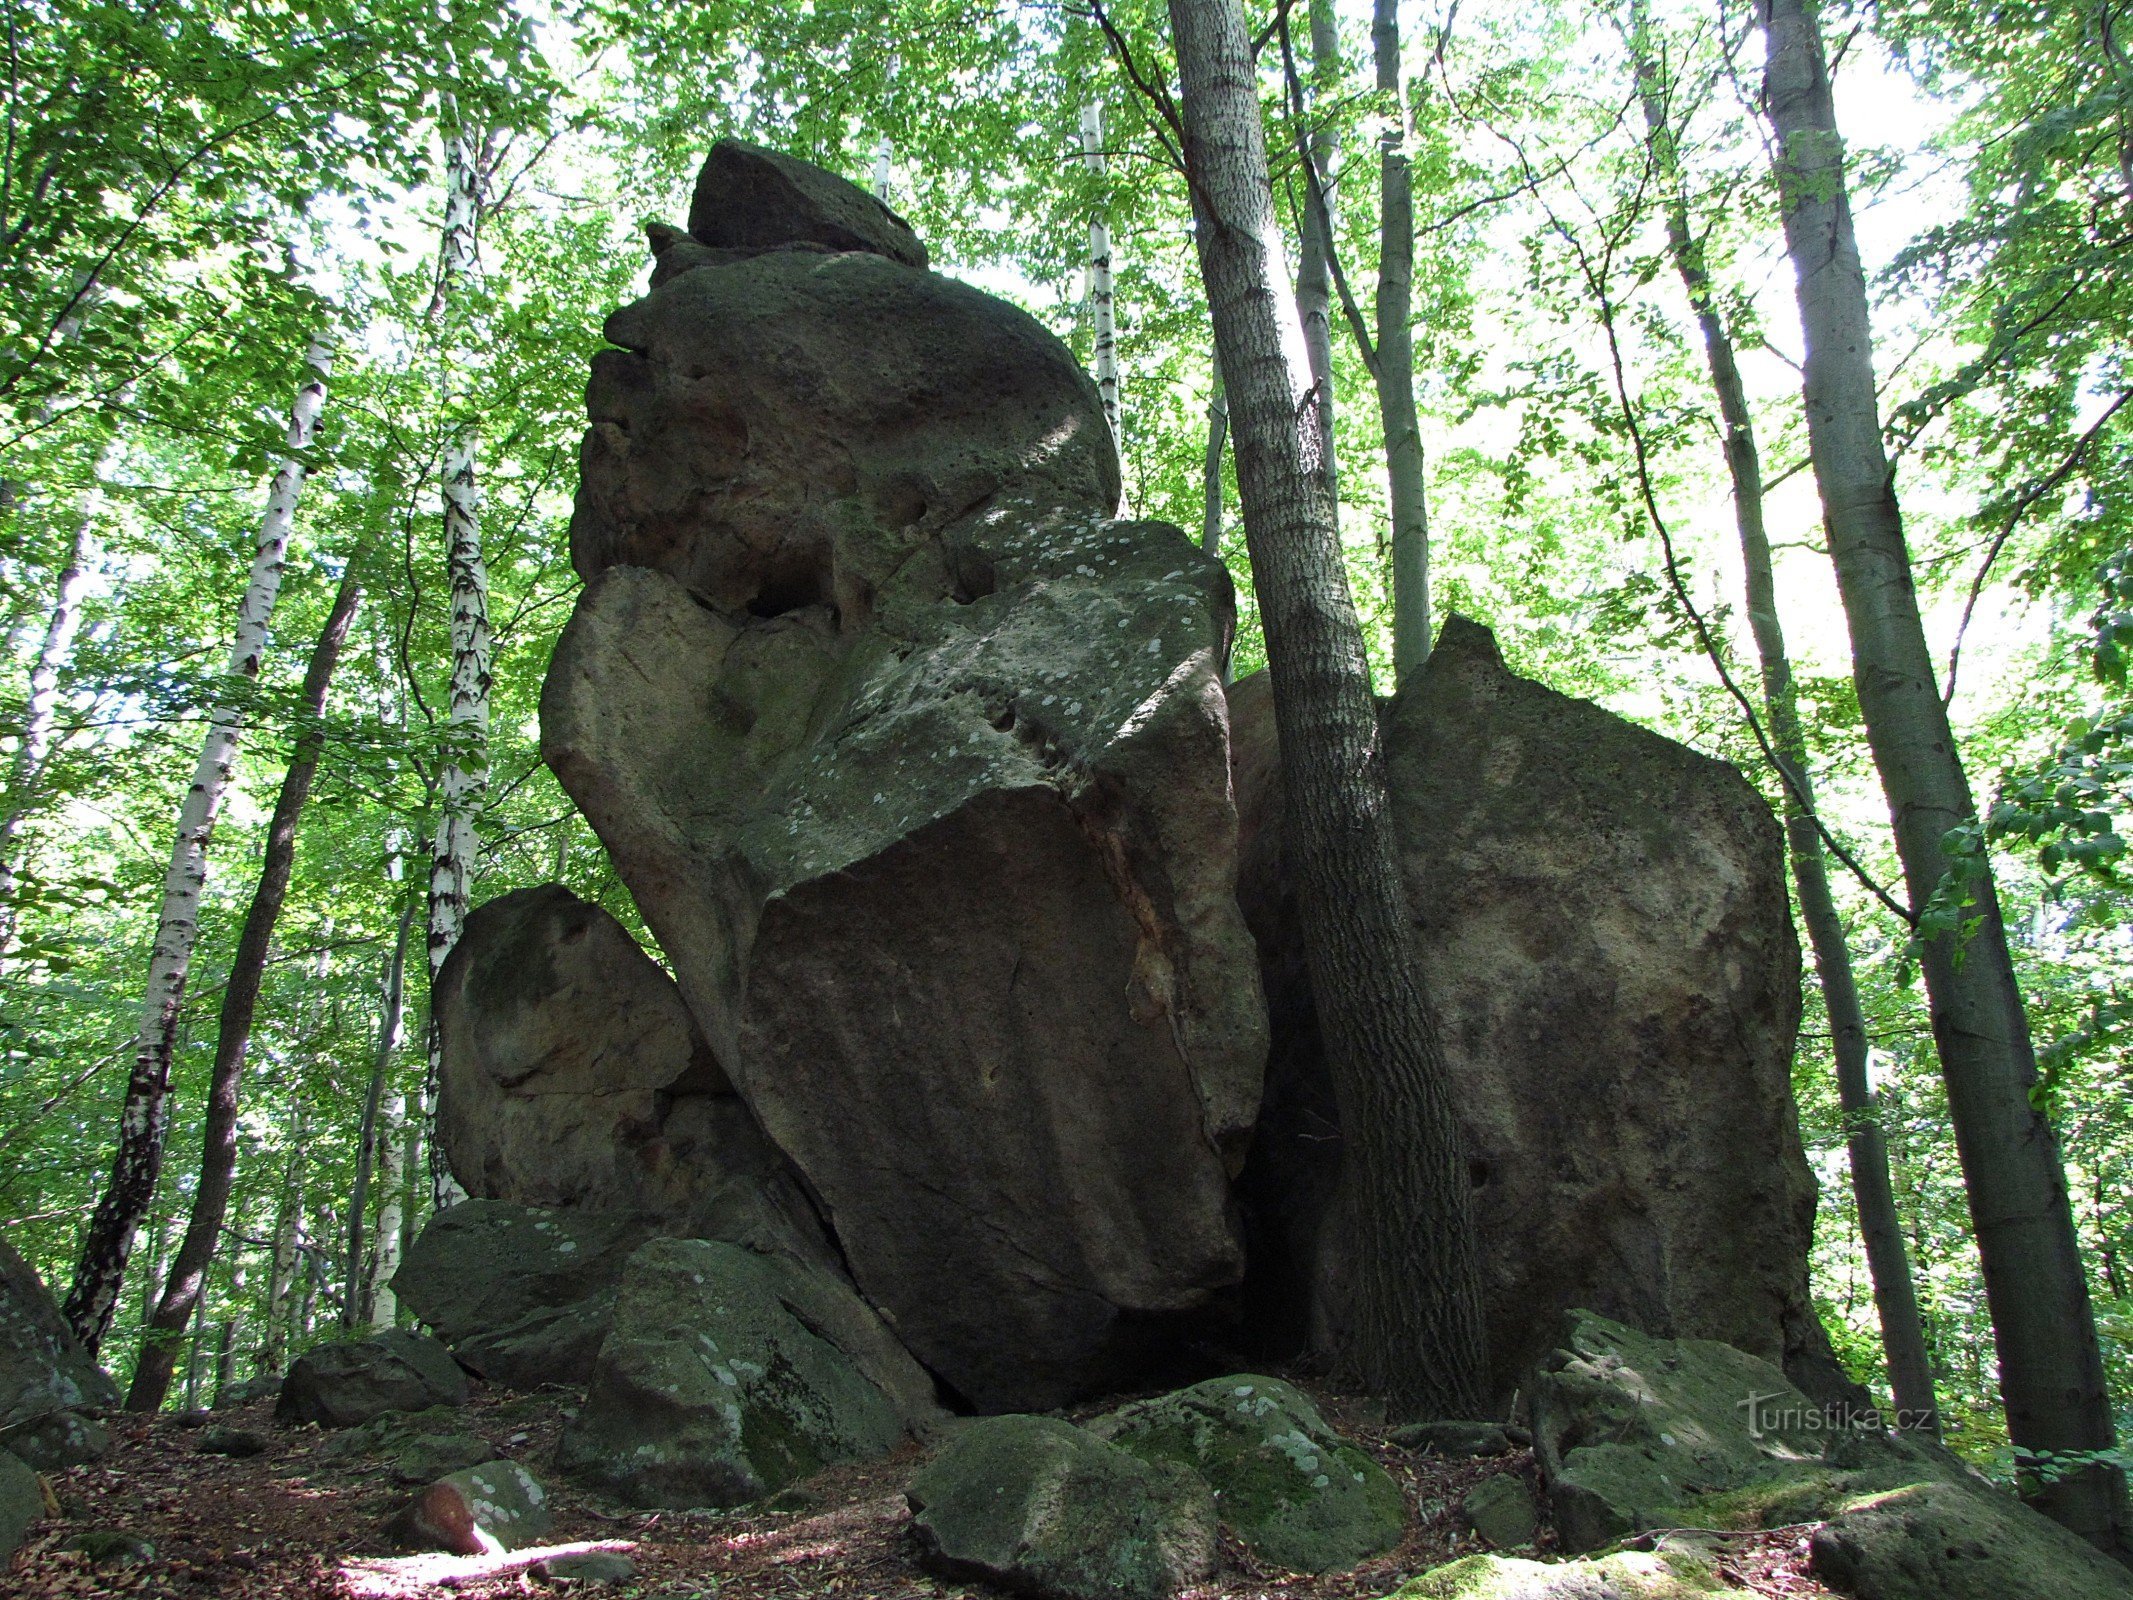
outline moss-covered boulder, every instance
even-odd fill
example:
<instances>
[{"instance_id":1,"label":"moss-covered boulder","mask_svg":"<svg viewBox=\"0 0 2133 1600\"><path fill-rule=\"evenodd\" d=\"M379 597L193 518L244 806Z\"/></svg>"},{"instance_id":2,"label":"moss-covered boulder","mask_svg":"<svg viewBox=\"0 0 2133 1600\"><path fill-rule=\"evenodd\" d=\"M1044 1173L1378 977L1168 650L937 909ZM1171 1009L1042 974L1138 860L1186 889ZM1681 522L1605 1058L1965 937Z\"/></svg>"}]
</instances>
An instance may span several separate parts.
<instances>
[{"instance_id":1,"label":"moss-covered boulder","mask_svg":"<svg viewBox=\"0 0 2133 1600\"><path fill-rule=\"evenodd\" d=\"M717 1241L663 1239L639 1249L624 1271L609 1332L599 1352L585 1404L560 1439L557 1462L570 1475L631 1504L654 1507L726 1506L752 1501L829 1465L885 1454L907 1435L895 1404L828 1334L798 1317L781 1295L778 1269L771 1261Z\"/></svg>"},{"instance_id":2,"label":"moss-covered boulder","mask_svg":"<svg viewBox=\"0 0 2133 1600\"><path fill-rule=\"evenodd\" d=\"M100 1421L72 1411L52 1411L0 1431L0 1446L38 1471L56 1471L101 1458L110 1449L110 1434Z\"/></svg>"},{"instance_id":3,"label":"moss-covered boulder","mask_svg":"<svg viewBox=\"0 0 2133 1600\"><path fill-rule=\"evenodd\" d=\"M0 1239L0 1428L10 1428L57 1411L116 1407L120 1399L114 1383L82 1348L35 1270L6 1242Z\"/></svg>"},{"instance_id":4,"label":"moss-covered boulder","mask_svg":"<svg viewBox=\"0 0 2133 1600\"><path fill-rule=\"evenodd\" d=\"M1217 1513L1207 1484L1181 1465L1143 1460L1061 1420L1025 1414L987 1418L964 1428L908 1486L916 1535L931 1564L953 1575L985 1581L1052 1600L1159 1600L1213 1570Z\"/></svg>"},{"instance_id":5,"label":"moss-covered boulder","mask_svg":"<svg viewBox=\"0 0 2133 1600\"><path fill-rule=\"evenodd\" d=\"M0 1449L0 1570L4 1567L21 1543L29 1527L41 1513L43 1505L37 1476L30 1468L9 1452Z\"/></svg>"},{"instance_id":6,"label":"moss-covered boulder","mask_svg":"<svg viewBox=\"0 0 2133 1600\"><path fill-rule=\"evenodd\" d=\"M493 1459L446 1476L429 1485L402 1514L394 1529L403 1542L415 1548L444 1550L463 1555L491 1554L535 1544L552 1526L552 1510L545 1488L524 1468L509 1460Z\"/></svg>"},{"instance_id":7,"label":"moss-covered boulder","mask_svg":"<svg viewBox=\"0 0 2133 1600\"><path fill-rule=\"evenodd\" d=\"M2125 1600L2133 1595L2133 1573L2059 1526L2006 1495L1956 1482L1927 1482L1852 1498L1812 1535L1809 1548L1814 1572L1834 1587L1861 1600Z\"/></svg>"},{"instance_id":8,"label":"moss-covered boulder","mask_svg":"<svg viewBox=\"0 0 2133 1600\"><path fill-rule=\"evenodd\" d=\"M1135 1402L1089 1424L1091 1431L1150 1462L1172 1462L1191 1468L1214 1489L1219 1516L1256 1555L1294 1571L1320 1572L1347 1568L1398 1544L1406 1513L1397 1485L1372 1459L1330 1429L1308 1397L1280 1380L1244 1373L1208 1381L1154 1399Z\"/></svg>"},{"instance_id":9,"label":"moss-covered boulder","mask_svg":"<svg viewBox=\"0 0 2133 1600\"><path fill-rule=\"evenodd\" d=\"M1703 1558L1684 1551L1664 1550L1656 1553L1624 1552L1597 1559L1550 1563L1488 1555L1472 1556L1411 1580L1386 1600L1708 1600L1714 1596L1748 1596L1749 1592L1726 1585Z\"/></svg>"},{"instance_id":10,"label":"moss-covered boulder","mask_svg":"<svg viewBox=\"0 0 2133 1600\"><path fill-rule=\"evenodd\" d=\"M279 1392L275 1413L277 1421L345 1428L363 1424L387 1412L464 1405L469 1395L466 1377L443 1344L426 1336L391 1329L368 1339L330 1342L312 1348L293 1364Z\"/></svg>"}]
</instances>

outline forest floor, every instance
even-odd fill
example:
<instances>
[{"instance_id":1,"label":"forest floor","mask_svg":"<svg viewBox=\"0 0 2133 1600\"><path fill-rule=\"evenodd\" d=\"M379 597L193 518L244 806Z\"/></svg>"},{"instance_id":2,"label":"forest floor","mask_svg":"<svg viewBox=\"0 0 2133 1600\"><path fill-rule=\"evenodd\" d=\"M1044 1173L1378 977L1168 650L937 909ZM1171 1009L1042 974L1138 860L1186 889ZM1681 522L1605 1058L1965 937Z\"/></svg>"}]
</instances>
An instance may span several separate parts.
<instances>
[{"instance_id":1,"label":"forest floor","mask_svg":"<svg viewBox=\"0 0 2133 1600\"><path fill-rule=\"evenodd\" d=\"M541 1548L482 1558L407 1553L395 1547L386 1524L414 1493L377 1457L335 1452L332 1432L275 1426L270 1400L212 1413L213 1424L258 1434L266 1449L245 1459L200 1452L204 1415L113 1418L114 1449L99 1462L51 1476L61 1515L36 1524L10 1572L0 1575L0 1596L61 1600L93 1596L171 1597L175 1600L385 1600L432 1595L482 1600L583 1590L620 1600L781 1600L810 1595L872 1600L999 1600L991 1591L934 1577L919 1566L902 1489L927 1452L918 1445L868 1465L833 1469L778 1497L796 1509L772 1513L621 1513L590 1501L545 1469L572 1394L557 1390L530 1396L479 1394L464 1411L464 1427L530 1468L553 1492L556 1524ZM1330 1422L1371 1450L1404 1487L1418 1512L1400 1548L1349 1573L1315 1578L1267 1570L1226 1537L1217 1576L1179 1600L1363 1600L1388 1594L1408 1577L1482 1548L1461 1525L1458 1503L1482 1479L1503 1472L1534 1473L1530 1453L1480 1461L1419 1456L1391 1445L1332 1397L1321 1397ZM1731 1537L1714 1546L1725 1579L1760 1596L1829 1596L1806 1572L1804 1529ZM620 1552L636 1567L626 1584L600 1589L543 1574L542 1560L589 1548ZM93 1568L85 1555L60 1548L89 1530L117 1530L153 1545L152 1558L136 1566Z\"/></svg>"}]
</instances>

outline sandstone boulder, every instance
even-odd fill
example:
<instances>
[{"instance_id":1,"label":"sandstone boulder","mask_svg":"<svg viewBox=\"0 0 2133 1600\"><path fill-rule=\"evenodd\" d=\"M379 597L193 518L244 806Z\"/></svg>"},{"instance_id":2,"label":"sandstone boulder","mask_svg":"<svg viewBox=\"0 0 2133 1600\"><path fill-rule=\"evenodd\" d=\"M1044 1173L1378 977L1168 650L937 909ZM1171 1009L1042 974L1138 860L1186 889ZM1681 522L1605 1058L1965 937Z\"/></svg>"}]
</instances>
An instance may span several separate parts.
<instances>
[{"instance_id":1,"label":"sandstone boulder","mask_svg":"<svg viewBox=\"0 0 2133 1600\"><path fill-rule=\"evenodd\" d=\"M2077 1536L2003 1494L1957 1482L1925 1482L1853 1497L1810 1537L1810 1557L1814 1573L1840 1592L1866 1600L2126 1600L2133 1595L2133 1573Z\"/></svg>"},{"instance_id":2,"label":"sandstone boulder","mask_svg":"<svg viewBox=\"0 0 2133 1600\"><path fill-rule=\"evenodd\" d=\"M719 1066L674 984L609 914L554 884L510 893L475 909L440 975L436 1007L443 1050L437 1137L454 1175L471 1196L531 1207L578 1208L635 1216L653 1231L722 1237L754 1248L787 1250L813 1260L831 1260L818 1220L788 1164L764 1135Z\"/></svg>"},{"instance_id":3,"label":"sandstone boulder","mask_svg":"<svg viewBox=\"0 0 2133 1600\"><path fill-rule=\"evenodd\" d=\"M98 1459L108 1452L111 1442L109 1431L98 1420L70 1411L52 1411L0 1431L0 1447L39 1471L56 1471Z\"/></svg>"},{"instance_id":4,"label":"sandstone boulder","mask_svg":"<svg viewBox=\"0 0 2133 1600\"><path fill-rule=\"evenodd\" d=\"M1116 1380L1167 1327L1243 1272L1228 1186L1256 1108L1265 1034L1253 954L1237 911L1221 676L1234 605L1226 573L1170 526L1111 521L1117 470L1093 387L1059 342L1026 315L976 291L873 254L719 253L700 252L608 327L623 350L597 358L572 551L587 582L542 695L543 753L633 889L718 1060L821 1203L856 1282L917 1357L981 1410L1048 1407Z\"/></svg>"},{"instance_id":5,"label":"sandstone boulder","mask_svg":"<svg viewBox=\"0 0 2133 1600\"><path fill-rule=\"evenodd\" d=\"M402 1302L449 1347L462 1365L487 1380L525 1389L545 1383L582 1384L589 1378L600 1343L604 1337L625 1263L650 1235L646 1222L628 1214L567 1209L540 1209L475 1198L433 1214L394 1277L393 1287Z\"/></svg>"},{"instance_id":6,"label":"sandstone boulder","mask_svg":"<svg viewBox=\"0 0 2133 1600\"><path fill-rule=\"evenodd\" d=\"M1751 1600L1754 1592L1725 1583L1707 1557L1688 1549L1664 1548L1653 1552L1625 1552L1594 1559L1549 1563L1491 1555L1474 1555L1410 1580L1385 1600L1720 1600L1729 1596Z\"/></svg>"},{"instance_id":7,"label":"sandstone boulder","mask_svg":"<svg viewBox=\"0 0 2133 1600\"><path fill-rule=\"evenodd\" d=\"M434 1339L392 1329L367 1339L334 1341L313 1347L293 1363L279 1392L275 1413L277 1421L347 1428L367 1423L387 1412L463 1405L469 1396L466 1377L443 1344Z\"/></svg>"},{"instance_id":8,"label":"sandstone boulder","mask_svg":"<svg viewBox=\"0 0 2133 1600\"><path fill-rule=\"evenodd\" d=\"M648 1243L629 1262L583 1408L564 1430L556 1458L564 1471L633 1505L674 1507L721 1506L749 1502L832 1464L886 1454L906 1437L907 1426L892 1398L865 1376L858 1361L819 1327L803 1320L782 1288L779 1263L718 1242L668 1239Z\"/></svg>"},{"instance_id":9,"label":"sandstone boulder","mask_svg":"<svg viewBox=\"0 0 2133 1600\"><path fill-rule=\"evenodd\" d=\"M0 1239L0 1428L10 1428L54 1412L116 1407L120 1401L115 1384L82 1349L35 1270L6 1242Z\"/></svg>"},{"instance_id":10,"label":"sandstone boulder","mask_svg":"<svg viewBox=\"0 0 2133 1600\"><path fill-rule=\"evenodd\" d=\"M1244 1374L1209 1380L1168 1395L1130 1404L1090 1423L1089 1431L1150 1462L1182 1465L1208 1483L1216 1494L1221 1522L1259 1557L1286 1569L1312 1573L1346 1569L1399 1543L1406 1514L1400 1489L1381 1466L1329 1428L1310 1399L1282 1380Z\"/></svg>"},{"instance_id":11,"label":"sandstone boulder","mask_svg":"<svg viewBox=\"0 0 2133 1600\"><path fill-rule=\"evenodd\" d=\"M443 1550L462 1555L494 1554L535 1544L552 1526L552 1510L546 1490L527 1470L510 1460L495 1459L447 1475L426 1487L403 1512L395 1528L404 1543L415 1548Z\"/></svg>"},{"instance_id":12,"label":"sandstone boulder","mask_svg":"<svg viewBox=\"0 0 2133 1600\"><path fill-rule=\"evenodd\" d=\"M1188 1470L1169 1463L1148 1463L1062 1420L1008 1414L968 1425L908 1486L915 1535L930 1564L948 1573L1055 1600L1158 1600L1212 1572L1215 1557L1216 1505L1208 1486Z\"/></svg>"},{"instance_id":13,"label":"sandstone boulder","mask_svg":"<svg viewBox=\"0 0 2133 1600\"><path fill-rule=\"evenodd\" d=\"M1409 905L1465 1125L1483 1247L1488 1335L1500 1394L1545 1350L1560 1312L1583 1305L1655 1334L1715 1339L1776 1363L1824 1393L1840 1383L1809 1299L1806 1266L1816 1189L1801 1146L1789 1075L1799 1008L1799 959L1789 914L1780 831L1767 805L1734 769L1508 671L1486 629L1453 617L1424 671L1385 708L1388 775ZM1288 1347L1327 1343L1342 1314L1337 1197L1340 1133L1298 936L1293 887L1282 854L1281 783L1270 692L1263 675L1232 686L1231 712L1243 849L1240 897L1260 947L1274 1034L1264 1114L1242 1182L1253 1260L1246 1325L1278 1330Z\"/></svg>"},{"instance_id":14,"label":"sandstone boulder","mask_svg":"<svg viewBox=\"0 0 2133 1600\"><path fill-rule=\"evenodd\" d=\"M794 243L816 244L829 251L867 251L921 270L928 265L927 250L906 224L878 198L847 180L787 155L726 137L715 143L697 179L689 217L689 232L711 247L753 250L775 249Z\"/></svg>"},{"instance_id":15,"label":"sandstone boulder","mask_svg":"<svg viewBox=\"0 0 2133 1600\"><path fill-rule=\"evenodd\" d=\"M37 1474L10 1452L0 1449L0 1572L21 1544L30 1526L43 1512L43 1498Z\"/></svg>"}]
</instances>

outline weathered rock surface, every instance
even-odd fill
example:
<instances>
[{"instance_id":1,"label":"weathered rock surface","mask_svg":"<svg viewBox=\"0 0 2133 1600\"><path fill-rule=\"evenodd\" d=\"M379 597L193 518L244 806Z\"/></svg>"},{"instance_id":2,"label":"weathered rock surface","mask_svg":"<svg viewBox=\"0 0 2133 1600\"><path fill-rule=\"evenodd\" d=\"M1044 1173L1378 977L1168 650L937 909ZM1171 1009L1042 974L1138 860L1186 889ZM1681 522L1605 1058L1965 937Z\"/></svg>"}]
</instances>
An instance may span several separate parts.
<instances>
[{"instance_id":1,"label":"weathered rock surface","mask_svg":"<svg viewBox=\"0 0 2133 1600\"><path fill-rule=\"evenodd\" d=\"M1423 673L1385 708L1389 781L1409 905L1467 1133L1483 1248L1489 1342L1501 1393L1543 1352L1558 1313L1582 1305L1659 1335L1713 1338L1778 1363L1808 1383L1838 1382L1807 1293L1807 1258L1816 1190L1801 1147L1788 1077L1799 1008L1799 969L1778 826L1768 807L1735 769L1507 671L1487 630L1453 617ZM1264 1114L1242 1182L1253 1262L1246 1322L1323 1346L1343 1315L1337 1224L1338 1128L1283 858L1279 753L1264 675L1231 687L1232 734L1243 853L1239 895L1259 944L1275 1032Z\"/></svg>"},{"instance_id":2,"label":"weathered rock surface","mask_svg":"<svg viewBox=\"0 0 2133 1600\"><path fill-rule=\"evenodd\" d=\"M115 1384L81 1348L34 1269L6 1242L0 1239L0 1428L8 1428L52 1412L118 1406L119 1398Z\"/></svg>"},{"instance_id":3,"label":"weathered rock surface","mask_svg":"<svg viewBox=\"0 0 2133 1600\"><path fill-rule=\"evenodd\" d=\"M455 1176L470 1195L524 1206L605 1210L640 1218L653 1231L723 1238L754 1248L788 1250L813 1260L832 1260L816 1216L790 1168L728 1082L673 983L610 915L557 885L514 891L475 909L439 977L437 1007L443 1049L437 1137Z\"/></svg>"},{"instance_id":4,"label":"weathered rock surface","mask_svg":"<svg viewBox=\"0 0 2133 1600\"><path fill-rule=\"evenodd\" d=\"M469 1370L491 1381L526 1389L547 1382L581 1385L589 1378L625 1265L651 1234L647 1221L619 1212L535 1208L475 1198L433 1214L394 1277L393 1290Z\"/></svg>"},{"instance_id":5,"label":"weathered rock surface","mask_svg":"<svg viewBox=\"0 0 2133 1600\"><path fill-rule=\"evenodd\" d=\"M492 1554L535 1544L552 1526L552 1511L546 1491L533 1475L511 1460L497 1459L444 1476L420 1493L399 1518L395 1529L404 1543L417 1548L443 1550L462 1555Z\"/></svg>"},{"instance_id":6,"label":"weathered rock surface","mask_svg":"<svg viewBox=\"0 0 2133 1600\"><path fill-rule=\"evenodd\" d=\"M98 1420L70 1411L52 1411L0 1431L0 1449L5 1449L39 1471L54 1471L95 1460L107 1453L111 1442L109 1431Z\"/></svg>"},{"instance_id":7,"label":"weathered rock surface","mask_svg":"<svg viewBox=\"0 0 2133 1600\"><path fill-rule=\"evenodd\" d=\"M731 138L716 142L698 176L689 217L689 232L704 244L719 248L770 250L796 243L816 244L830 251L868 251L921 270L929 264L925 248L906 224L879 199L853 183L803 161Z\"/></svg>"},{"instance_id":8,"label":"weathered rock surface","mask_svg":"<svg viewBox=\"0 0 2133 1600\"><path fill-rule=\"evenodd\" d=\"M1491 1555L1472 1556L1408 1581L1389 1600L1707 1600L1713 1596L1750 1596L1751 1592L1724 1583L1707 1560L1688 1550L1662 1550L1654 1553L1624 1552L1597 1559L1550 1563Z\"/></svg>"},{"instance_id":9,"label":"weathered rock surface","mask_svg":"<svg viewBox=\"0 0 2133 1600\"><path fill-rule=\"evenodd\" d=\"M930 1563L949 1573L1056 1600L1159 1600L1212 1571L1215 1557L1216 1503L1207 1485L1187 1469L1168 1463L1149 1463L1066 1422L1028 1414L982 1419L959 1432L937 1458L915 1476L908 1489L916 1536Z\"/></svg>"},{"instance_id":10,"label":"weathered rock surface","mask_svg":"<svg viewBox=\"0 0 2133 1600\"><path fill-rule=\"evenodd\" d=\"M1598 1548L1635 1531L1657 1527L1756 1527L1814 1521L1863 1494L1924 1482L1969 1480L1959 1461L1931 1444L1867 1426L1810 1399L1767 1362L1712 1341L1656 1339L1591 1313L1576 1312L1561 1324L1561 1343L1524 1382L1534 1418L1535 1445L1561 1546L1571 1552Z\"/></svg>"},{"instance_id":11,"label":"weathered rock surface","mask_svg":"<svg viewBox=\"0 0 2133 1600\"><path fill-rule=\"evenodd\" d=\"M1496 1548L1514 1548L1532 1543L1539 1529L1538 1511L1526 1480L1518 1473L1504 1473L1485 1479L1464 1497L1460 1507L1470 1529Z\"/></svg>"},{"instance_id":12,"label":"weathered rock surface","mask_svg":"<svg viewBox=\"0 0 2133 1600\"><path fill-rule=\"evenodd\" d=\"M283 1383L275 1411L277 1421L343 1428L364 1424L388 1411L414 1411L436 1406L459 1406L469 1398L466 1377L442 1342L394 1329L363 1340L339 1341L316 1346L294 1361Z\"/></svg>"},{"instance_id":13,"label":"weathered rock surface","mask_svg":"<svg viewBox=\"0 0 2133 1600\"><path fill-rule=\"evenodd\" d=\"M1136 1402L1091 1422L1089 1431L1148 1461L1176 1463L1194 1472L1214 1489L1221 1521L1260 1557L1296 1572L1344 1570L1400 1542L1406 1513L1399 1488L1376 1462L1330 1429L1308 1397L1281 1380L1244 1374L1214 1379L1154 1399Z\"/></svg>"},{"instance_id":14,"label":"weathered rock surface","mask_svg":"<svg viewBox=\"0 0 2133 1600\"><path fill-rule=\"evenodd\" d=\"M1814 1573L1835 1588L1860 1600L2124 1600L2133 1594L2133 1573L2058 1525L2001 1493L1954 1482L1927 1482L1851 1498L1809 1539Z\"/></svg>"},{"instance_id":15,"label":"weathered rock surface","mask_svg":"<svg viewBox=\"0 0 2133 1600\"><path fill-rule=\"evenodd\" d=\"M918 1358L982 1410L1048 1407L1117 1378L1169 1314L1190 1311L1243 1271L1228 1185L1256 1108L1265 1036L1253 954L1236 907L1221 668L1233 620L1228 576L1172 527L1112 521L1117 468L1093 387L1061 344L1025 314L964 286L871 253L742 255L668 241L659 288L608 321L617 350L596 358L572 555L588 584L555 655L542 700L543 753L631 885L717 1058L820 1201L858 1284Z\"/></svg>"},{"instance_id":16,"label":"weathered rock surface","mask_svg":"<svg viewBox=\"0 0 2133 1600\"><path fill-rule=\"evenodd\" d=\"M0 1571L19 1547L30 1525L42 1514L43 1504L36 1473L9 1452L0 1449Z\"/></svg>"},{"instance_id":17,"label":"weathered rock surface","mask_svg":"<svg viewBox=\"0 0 2133 1600\"><path fill-rule=\"evenodd\" d=\"M563 1470L634 1505L681 1507L730 1505L752 1501L828 1465L884 1454L906 1438L907 1426L891 1397L864 1375L858 1361L788 1296L782 1263L718 1242L656 1239L631 1257L583 1407L561 1437L557 1459Z\"/></svg>"}]
</instances>

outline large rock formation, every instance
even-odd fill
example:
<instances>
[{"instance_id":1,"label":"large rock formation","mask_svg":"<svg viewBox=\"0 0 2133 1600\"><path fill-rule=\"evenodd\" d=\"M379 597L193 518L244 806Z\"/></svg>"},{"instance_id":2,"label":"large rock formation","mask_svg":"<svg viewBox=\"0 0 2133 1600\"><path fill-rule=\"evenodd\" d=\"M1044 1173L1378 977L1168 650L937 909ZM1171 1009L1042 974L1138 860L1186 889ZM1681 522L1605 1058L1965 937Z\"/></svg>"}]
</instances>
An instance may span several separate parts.
<instances>
[{"instance_id":1,"label":"large rock formation","mask_svg":"<svg viewBox=\"0 0 2133 1600\"><path fill-rule=\"evenodd\" d=\"M1063 345L1019 310L897 258L879 203L840 181L740 183L769 158L722 146L691 215L695 240L659 229L653 292L608 319L615 350L596 357L572 547L587 587L557 649L542 700L543 755L600 834L666 953L713 1054L820 1201L857 1282L920 1359L982 1409L1049 1406L1113 1379L1166 1314L1191 1310L1243 1272L1229 1186L1255 1115L1266 1037L1253 953L1237 908L1222 669L1233 621L1227 573L1169 525L1111 521L1119 479L1095 391Z\"/></svg>"},{"instance_id":2,"label":"large rock formation","mask_svg":"<svg viewBox=\"0 0 2133 1600\"><path fill-rule=\"evenodd\" d=\"M1834 1376L1807 1292L1807 1258L1815 1190L1801 1147L1788 1076L1799 1003L1799 960L1787 905L1780 836L1768 807L1734 769L1507 671L1487 630L1453 618L1423 673L1386 708L1388 772L1411 911L1467 1131L1483 1242L1490 1346L1505 1391L1544 1349L1561 1310L1585 1305L1655 1334L1718 1339L1814 1381ZM1297 1345L1326 1336L1341 1314L1336 1197L1340 1141L1281 847L1280 759L1264 677L1232 687L1232 727L1244 851L1240 895L1260 945L1275 1034L1265 1113L1242 1186L1252 1230L1251 1321Z\"/></svg>"},{"instance_id":3,"label":"large rock formation","mask_svg":"<svg viewBox=\"0 0 2133 1600\"><path fill-rule=\"evenodd\" d=\"M471 1196L539 1208L571 1207L636 1218L652 1230L713 1237L824 1262L834 1260L813 1209L785 1158L763 1134L697 1029L677 988L612 916L556 885L509 893L474 910L440 974L434 1004L443 1048L436 1136L454 1175Z\"/></svg>"},{"instance_id":4,"label":"large rock formation","mask_svg":"<svg viewBox=\"0 0 2133 1600\"><path fill-rule=\"evenodd\" d=\"M101 1426L78 1412L116 1408L120 1399L115 1385L81 1346L36 1271L6 1242L0 1239L0 1446L42 1468L58 1468L101 1455L109 1440Z\"/></svg>"}]
</instances>

